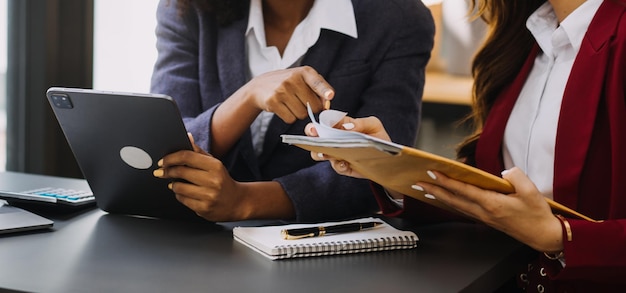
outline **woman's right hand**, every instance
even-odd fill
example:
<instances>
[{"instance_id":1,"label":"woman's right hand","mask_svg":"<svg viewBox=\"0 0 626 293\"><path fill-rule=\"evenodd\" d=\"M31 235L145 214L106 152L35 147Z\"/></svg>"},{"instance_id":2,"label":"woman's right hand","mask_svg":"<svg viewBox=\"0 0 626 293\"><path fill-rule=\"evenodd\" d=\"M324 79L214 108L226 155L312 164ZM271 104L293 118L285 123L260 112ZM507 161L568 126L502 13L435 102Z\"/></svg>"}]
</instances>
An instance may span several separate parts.
<instances>
[{"instance_id":1,"label":"woman's right hand","mask_svg":"<svg viewBox=\"0 0 626 293\"><path fill-rule=\"evenodd\" d=\"M257 110L271 112L281 118L285 123L290 124L308 117L307 106L309 103L314 113L317 113L323 109L324 105L334 97L334 90L330 84L314 69L308 66L303 66L281 70L271 71L256 77L243 87L249 93L244 96L249 98L248 100Z\"/></svg>"},{"instance_id":2,"label":"woman's right hand","mask_svg":"<svg viewBox=\"0 0 626 293\"><path fill-rule=\"evenodd\" d=\"M363 133L387 141L391 141L391 140L382 123L379 119L373 116L362 118L354 118L346 116L333 127L339 129ZM327 160L330 161L332 168L339 174L356 178L365 178L365 177L351 168L349 163L345 161L332 158L332 157L321 153L311 152L312 159L319 161L323 161ZM318 136L317 130L315 128L314 124L310 123L305 128L305 133L309 136Z\"/></svg>"}]
</instances>

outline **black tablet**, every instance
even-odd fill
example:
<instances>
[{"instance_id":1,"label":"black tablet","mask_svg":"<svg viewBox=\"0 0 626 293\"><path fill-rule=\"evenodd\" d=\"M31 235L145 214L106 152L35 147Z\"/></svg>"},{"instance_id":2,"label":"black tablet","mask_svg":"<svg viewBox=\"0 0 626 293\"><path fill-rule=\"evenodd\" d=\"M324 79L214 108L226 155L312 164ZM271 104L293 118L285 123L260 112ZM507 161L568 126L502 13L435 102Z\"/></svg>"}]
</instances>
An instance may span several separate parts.
<instances>
[{"instance_id":1,"label":"black tablet","mask_svg":"<svg viewBox=\"0 0 626 293\"><path fill-rule=\"evenodd\" d=\"M47 90L46 96L83 174L95 197L98 207L107 212L111 213L163 218L197 220L201 218L192 211L177 201L172 191L167 188L168 180L154 177L152 173L157 167L157 163L164 155L181 150L193 150L180 113L173 99L164 95L111 92L87 89L65 88L54 87Z\"/></svg>"}]
</instances>

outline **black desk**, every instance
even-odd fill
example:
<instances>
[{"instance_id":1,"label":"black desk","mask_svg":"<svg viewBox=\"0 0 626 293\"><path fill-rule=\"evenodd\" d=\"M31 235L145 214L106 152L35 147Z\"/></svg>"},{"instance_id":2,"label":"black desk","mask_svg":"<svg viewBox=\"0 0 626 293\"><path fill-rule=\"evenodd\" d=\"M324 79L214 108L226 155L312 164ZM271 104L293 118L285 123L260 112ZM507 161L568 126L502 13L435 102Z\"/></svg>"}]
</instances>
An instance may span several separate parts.
<instances>
[{"instance_id":1,"label":"black desk","mask_svg":"<svg viewBox=\"0 0 626 293\"><path fill-rule=\"evenodd\" d=\"M53 217L55 225L52 231L8 235L0 237L0 288L22 291L49 292L378 292L489 292L505 281L529 256L531 250L503 234L480 225L466 224L444 224L412 228L421 237L417 249L409 250L272 261L233 240L231 229L236 225L257 225L262 222L248 222L213 225L204 225L111 215L94 209L71 217ZM394 219L390 223L401 228L403 223Z\"/></svg>"}]
</instances>

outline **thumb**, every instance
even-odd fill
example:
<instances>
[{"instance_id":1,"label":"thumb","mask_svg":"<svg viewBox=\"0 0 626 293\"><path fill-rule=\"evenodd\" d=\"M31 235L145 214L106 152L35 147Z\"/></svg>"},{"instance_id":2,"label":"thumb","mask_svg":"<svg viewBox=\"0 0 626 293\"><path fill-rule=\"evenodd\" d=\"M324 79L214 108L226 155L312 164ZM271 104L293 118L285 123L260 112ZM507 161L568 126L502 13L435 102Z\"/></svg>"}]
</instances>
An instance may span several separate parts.
<instances>
[{"instance_id":1,"label":"thumb","mask_svg":"<svg viewBox=\"0 0 626 293\"><path fill-rule=\"evenodd\" d=\"M358 118L344 117L345 122L340 125L345 129L362 133L379 138L384 140L391 141L391 140L382 123L377 117L371 116L370 117Z\"/></svg>"},{"instance_id":2,"label":"thumb","mask_svg":"<svg viewBox=\"0 0 626 293\"><path fill-rule=\"evenodd\" d=\"M513 168L503 171L502 174L503 179L509 181L513 186L515 190L515 193L520 194L528 193L537 190L536 186L534 184L526 174L522 170L517 167L513 167Z\"/></svg>"}]
</instances>

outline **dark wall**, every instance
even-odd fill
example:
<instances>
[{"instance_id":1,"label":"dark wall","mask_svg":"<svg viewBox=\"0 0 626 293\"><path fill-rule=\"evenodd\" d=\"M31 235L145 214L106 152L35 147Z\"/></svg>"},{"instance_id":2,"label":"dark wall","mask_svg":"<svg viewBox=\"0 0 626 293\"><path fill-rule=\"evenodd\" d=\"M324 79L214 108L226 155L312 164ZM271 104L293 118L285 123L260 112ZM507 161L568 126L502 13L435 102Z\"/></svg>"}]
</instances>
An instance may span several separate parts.
<instances>
[{"instance_id":1,"label":"dark wall","mask_svg":"<svg viewBox=\"0 0 626 293\"><path fill-rule=\"evenodd\" d=\"M8 19L7 110L7 170L71 177L83 177L45 98L45 91L52 86L91 88L93 67L93 0L9 0Z\"/></svg>"}]
</instances>

